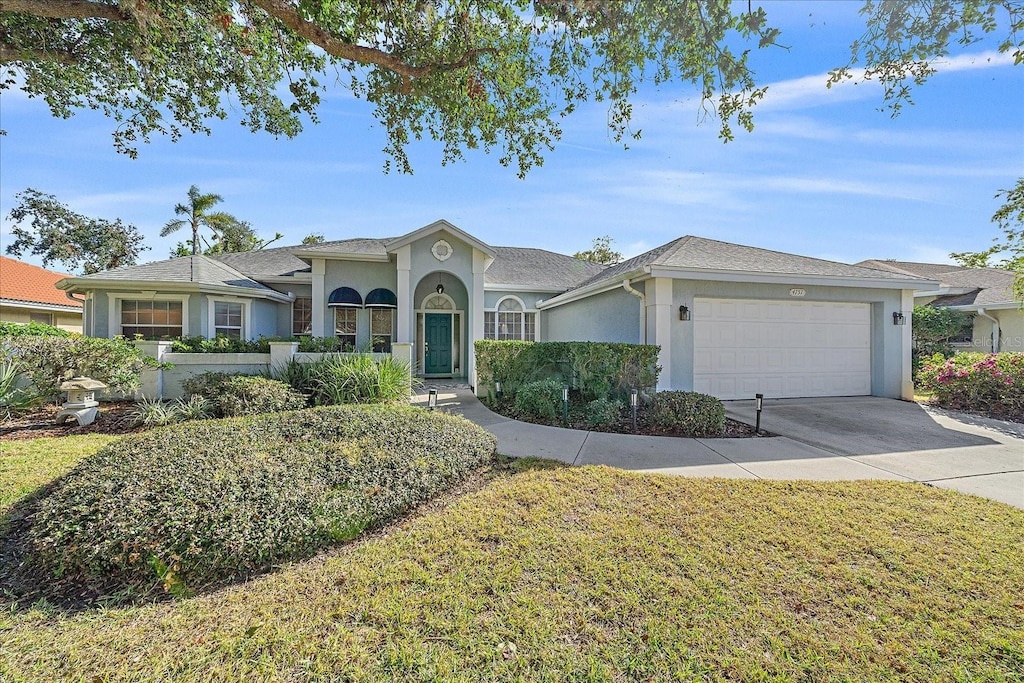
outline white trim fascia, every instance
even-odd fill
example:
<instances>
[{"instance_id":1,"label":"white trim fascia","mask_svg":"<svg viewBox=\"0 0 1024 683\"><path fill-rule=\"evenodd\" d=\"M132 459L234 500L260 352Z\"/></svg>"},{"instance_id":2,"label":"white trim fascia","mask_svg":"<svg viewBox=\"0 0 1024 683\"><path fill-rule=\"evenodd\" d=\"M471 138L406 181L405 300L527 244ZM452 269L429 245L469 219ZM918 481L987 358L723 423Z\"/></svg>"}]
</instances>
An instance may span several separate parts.
<instances>
[{"instance_id":1,"label":"white trim fascia","mask_svg":"<svg viewBox=\"0 0 1024 683\"><path fill-rule=\"evenodd\" d=\"M216 285L192 283L131 280L107 280L91 279L80 282L73 282L63 289L67 291L88 291L83 288L107 290L116 288L122 290L126 288L140 292L154 291L172 293L185 293L218 294L268 299L284 303L292 302L294 295L282 293L268 288L264 290L226 285Z\"/></svg>"},{"instance_id":2,"label":"white trim fascia","mask_svg":"<svg viewBox=\"0 0 1024 683\"><path fill-rule=\"evenodd\" d=\"M57 304L53 304L11 299L0 298L0 305L14 307L30 309L60 312L82 313L84 307L66 306Z\"/></svg>"},{"instance_id":3,"label":"white trim fascia","mask_svg":"<svg viewBox=\"0 0 1024 683\"><path fill-rule=\"evenodd\" d=\"M982 308L986 310L1003 310L1022 309L1022 303L1013 301L990 304L978 304L947 306L938 306L942 308L948 308L952 310L960 310L968 312L976 312L978 308ZM1024 314L1024 309L1021 313Z\"/></svg>"},{"instance_id":4,"label":"white trim fascia","mask_svg":"<svg viewBox=\"0 0 1024 683\"><path fill-rule=\"evenodd\" d=\"M559 294L567 291L564 287L547 287L524 285L498 284L486 284L486 282L484 287L485 291L502 291L530 293L530 292Z\"/></svg>"},{"instance_id":5,"label":"white trim fascia","mask_svg":"<svg viewBox=\"0 0 1024 683\"><path fill-rule=\"evenodd\" d=\"M574 302L594 295L621 288L623 280L636 281L646 279L649 271L644 268L627 272L609 280L603 280L583 288L569 291L547 300L536 302L537 310L543 310Z\"/></svg>"},{"instance_id":6,"label":"white trim fascia","mask_svg":"<svg viewBox=\"0 0 1024 683\"><path fill-rule=\"evenodd\" d=\"M270 283L281 284L295 282L307 283L312 282L312 273L304 272L291 276L264 276L258 277L246 276L255 281L261 283Z\"/></svg>"},{"instance_id":7,"label":"white trim fascia","mask_svg":"<svg viewBox=\"0 0 1024 683\"><path fill-rule=\"evenodd\" d=\"M357 261L378 262L387 262L391 260L389 254L374 254L325 251L295 251L291 254L302 259L323 259Z\"/></svg>"},{"instance_id":8,"label":"white trim fascia","mask_svg":"<svg viewBox=\"0 0 1024 683\"><path fill-rule=\"evenodd\" d=\"M845 276L828 276L782 273L760 273L710 269L674 268L662 266L645 267L652 277L663 277L675 279L723 281L727 282L747 282L752 283L850 287L884 289L914 290L937 287L939 282L920 279L887 278L880 279ZM615 287L621 286L621 282L616 282Z\"/></svg>"},{"instance_id":9,"label":"white trim fascia","mask_svg":"<svg viewBox=\"0 0 1024 683\"><path fill-rule=\"evenodd\" d=\"M401 247L434 233L444 230L451 233L462 241L484 253L493 260L496 256L496 251L490 246L444 219L440 219L400 237L385 243L386 250L391 254Z\"/></svg>"},{"instance_id":10,"label":"white trim fascia","mask_svg":"<svg viewBox=\"0 0 1024 683\"><path fill-rule=\"evenodd\" d=\"M207 296L208 320L207 337L211 339L216 337L215 329L216 307L216 303L239 303L243 306L242 315L241 338L244 340L250 340L251 299L236 296L224 297Z\"/></svg>"},{"instance_id":11,"label":"white trim fascia","mask_svg":"<svg viewBox=\"0 0 1024 683\"><path fill-rule=\"evenodd\" d=\"M916 291L914 296L917 298L921 298L930 296L934 297L966 294L978 290L979 287L941 287L937 289L925 291Z\"/></svg>"}]
</instances>

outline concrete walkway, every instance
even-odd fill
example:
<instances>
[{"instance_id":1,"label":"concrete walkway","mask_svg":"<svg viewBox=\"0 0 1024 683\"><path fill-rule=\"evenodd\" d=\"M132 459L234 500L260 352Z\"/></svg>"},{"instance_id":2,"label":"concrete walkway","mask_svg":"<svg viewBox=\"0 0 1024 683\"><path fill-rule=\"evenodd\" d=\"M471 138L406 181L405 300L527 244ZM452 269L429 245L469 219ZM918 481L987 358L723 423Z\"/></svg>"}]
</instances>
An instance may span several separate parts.
<instances>
[{"instance_id":1,"label":"concrete walkway","mask_svg":"<svg viewBox=\"0 0 1024 683\"><path fill-rule=\"evenodd\" d=\"M802 399L765 401L761 427L779 435L774 437L697 439L586 432L514 421L488 410L465 385L431 383L414 397L414 403L426 404L428 387L438 389L438 409L463 416L491 432L498 439L498 452L508 456L548 458L575 465L602 464L625 469L697 477L833 480L880 479L920 482L986 497L1024 509L1024 433L1015 433L1015 425L971 418L972 425L952 414L925 409L913 403L870 397L843 399ZM728 416L753 425L753 402L726 402Z\"/></svg>"}]
</instances>

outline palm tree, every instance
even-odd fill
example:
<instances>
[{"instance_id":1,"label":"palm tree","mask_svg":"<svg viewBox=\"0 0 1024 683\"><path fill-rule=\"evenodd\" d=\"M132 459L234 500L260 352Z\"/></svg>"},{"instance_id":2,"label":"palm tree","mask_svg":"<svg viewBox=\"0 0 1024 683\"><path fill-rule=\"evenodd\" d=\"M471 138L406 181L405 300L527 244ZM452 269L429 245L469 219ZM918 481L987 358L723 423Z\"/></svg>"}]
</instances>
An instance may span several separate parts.
<instances>
[{"instance_id":1,"label":"palm tree","mask_svg":"<svg viewBox=\"0 0 1024 683\"><path fill-rule=\"evenodd\" d=\"M240 222L230 214L223 212L207 213L213 206L223 201L221 196L216 194L202 194L196 185L192 185L188 191L189 203L176 205L174 210L176 214L187 217L187 219L173 219L167 222L159 234L164 237L186 226L192 227L192 256L200 253L199 244L200 238L199 231L200 227L205 227L211 230L216 238L227 228Z\"/></svg>"}]
</instances>

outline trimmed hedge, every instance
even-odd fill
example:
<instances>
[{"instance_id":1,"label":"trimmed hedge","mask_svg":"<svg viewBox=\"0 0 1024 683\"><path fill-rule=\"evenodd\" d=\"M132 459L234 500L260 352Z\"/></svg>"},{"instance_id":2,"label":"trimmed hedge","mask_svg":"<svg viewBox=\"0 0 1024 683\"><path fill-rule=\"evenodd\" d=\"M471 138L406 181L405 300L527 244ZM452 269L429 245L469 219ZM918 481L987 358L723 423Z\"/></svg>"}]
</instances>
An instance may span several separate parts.
<instances>
[{"instance_id":1,"label":"trimmed hedge","mask_svg":"<svg viewBox=\"0 0 1024 683\"><path fill-rule=\"evenodd\" d=\"M531 342L482 340L475 343L478 382L493 394L495 381L503 382L503 392L513 394L525 383L551 378L570 385L586 401L602 398L625 397L631 388L645 389L655 387L661 368L656 364L660 347L652 345L594 342Z\"/></svg>"},{"instance_id":2,"label":"trimmed hedge","mask_svg":"<svg viewBox=\"0 0 1024 683\"><path fill-rule=\"evenodd\" d=\"M720 400L712 396L695 392L677 391L661 391L650 397L646 410L646 421L655 429L692 437L710 437L723 435L726 425L724 406Z\"/></svg>"},{"instance_id":3,"label":"trimmed hedge","mask_svg":"<svg viewBox=\"0 0 1024 683\"><path fill-rule=\"evenodd\" d=\"M210 339L202 336L192 336L173 339L171 349L175 353L270 353L270 342L298 342L298 352L322 353L339 352L344 351L342 340L336 337L260 337L254 340L234 339L221 336Z\"/></svg>"},{"instance_id":4,"label":"trimmed hedge","mask_svg":"<svg viewBox=\"0 0 1024 683\"><path fill-rule=\"evenodd\" d=\"M239 375L214 372L207 372L186 379L182 384L187 394L204 398L212 404L216 417L234 417L300 409L307 406L307 397L294 390L285 382L261 376Z\"/></svg>"},{"instance_id":5,"label":"trimmed hedge","mask_svg":"<svg viewBox=\"0 0 1024 683\"><path fill-rule=\"evenodd\" d=\"M1024 418L1024 353L1006 352L997 354L975 353L959 353L948 359L939 354L923 361L916 377L918 390L933 392L933 403L943 407L986 414L998 417Z\"/></svg>"},{"instance_id":6,"label":"trimmed hedge","mask_svg":"<svg viewBox=\"0 0 1024 683\"><path fill-rule=\"evenodd\" d=\"M57 327L37 322L19 323L0 321L0 337L33 336L48 336L69 337L74 336L74 333L68 331Z\"/></svg>"},{"instance_id":7,"label":"trimmed hedge","mask_svg":"<svg viewBox=\"0 0 1024 683\"><path fill-rule=\"evenodd\" d=\"M544 421L552 421L556 419L560 411L563 384L556 379L547 379L523 384L515 394L514 405L517 412L522 416Z\"/></svg>"},{"instance_id":8,"label":"trimmed hedge","mask_svg":"<svg viewBox=\"0 0 1024 683\"><path fill-rule=\"evenodd\" d=\"M254 417L184 423L125 437L84 461L35 504L26 533L31 565L63 577L91 595L150 595L165 591L180 595L266 570L281 561L308 555L325 546L356 537L366 528L377 526L445 490L493 454L496 442L487 432L459 417L407 407L336 406Z\"/></svg>"}]
</instances>

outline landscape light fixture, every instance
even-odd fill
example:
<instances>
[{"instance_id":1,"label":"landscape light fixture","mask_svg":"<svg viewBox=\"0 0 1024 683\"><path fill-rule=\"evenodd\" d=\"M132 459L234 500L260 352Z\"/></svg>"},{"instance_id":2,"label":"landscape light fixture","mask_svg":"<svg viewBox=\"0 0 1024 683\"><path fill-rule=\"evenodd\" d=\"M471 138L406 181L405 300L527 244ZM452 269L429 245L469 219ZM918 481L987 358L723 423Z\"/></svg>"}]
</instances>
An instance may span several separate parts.
<instances>
[{"instance_id":1,"label":"landscape light fixture","mask_svg":"<svg viewBox=\"0 0 1024 683\"><path fill-rule=\"evenodd\" d=\"M437 403L437 389L430 389L428 392L428 410L435 410Z\"/></svg>"},{"instance_id":2,"label":"landscape light fixture","mask_svg":"<svg viewBox=\"0 0 1024 683\"><path fill-rule=\"evenodd\" d=\"M756 422L755 425L755 434L760 434L760 428L761 414L763 405L764 395L761 393L756 393L755 396Z\"/></svg>"},{"instance_id":3,"label":"landscape light fixture","mask_svg":"<svg viewBox=\"0 0 1024 683\"><path fill-rule=\"evenodd\" d=\"M690 321L690 311L686 305L679 305L679 321Z\"/></svg>"},{"instance_id":4,"label":"landscape light fixture","mask_svg":"<svg viewBox=\"0 0 1024 683\"><path fill-rule=\"evenodd\" d=\"M632 389L630 393L630 403L632 415L632 428L635 433L637 429L638 396L638 389Z\"/></svg>"},{"instance_id":5,"label":"landscape light fixture","mask_svg":"<svg viewBox=\"0 0 1024 683\"><path fill-rule=\"evenodd\" d=\"M495 381L495 394L498 401L502 400L503 394L502 383L499 381Z\"/></svg>"},{"instance_id":6,"label":"landscape light fixture","mask_svg":"<svg viewBox=\"0 0 1024 683\"><path fill-rule=\"evenodd\" d=\"M893 317L893 324L898 326L905 325L906 320L903 311L894 311L892 315Z\"/></svg>"},{"instance_id":7,"label":"landscape light fixture","mask_svg":"<svg viewBox=\"0 0 1024 683\"><path fill-rule=\"evenodd\" d=\"M569 385L563 385L562 390L563 418L563 423L567 424L568 420L569 392Z\"/></svg>"}]
</instances>

